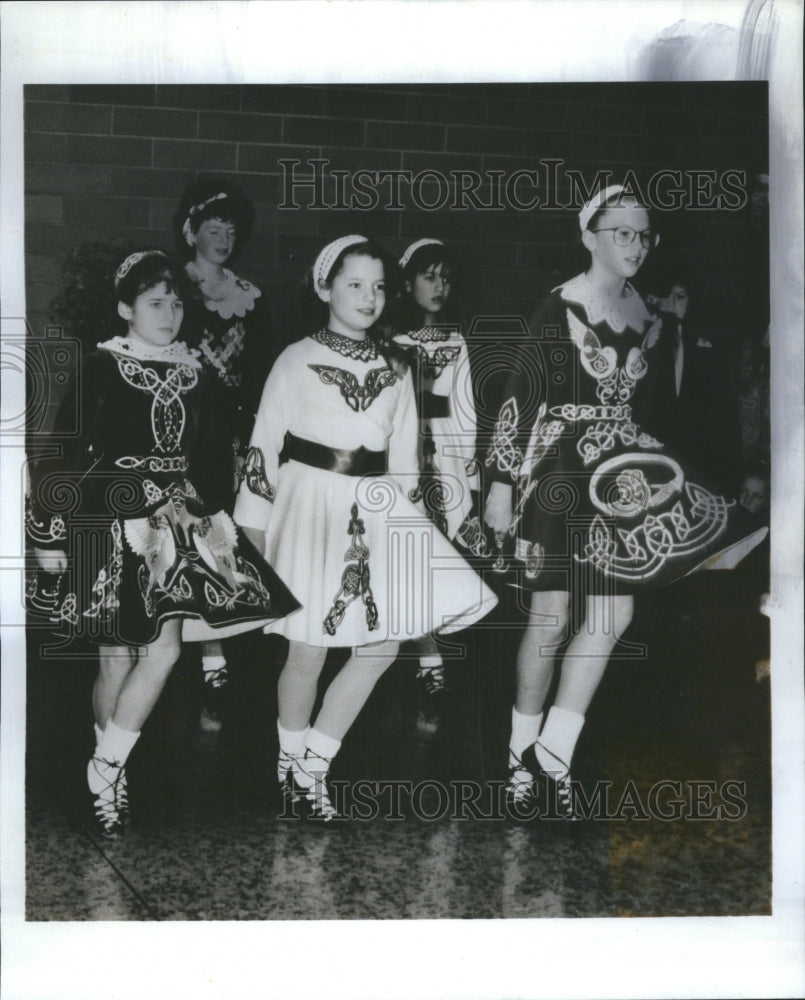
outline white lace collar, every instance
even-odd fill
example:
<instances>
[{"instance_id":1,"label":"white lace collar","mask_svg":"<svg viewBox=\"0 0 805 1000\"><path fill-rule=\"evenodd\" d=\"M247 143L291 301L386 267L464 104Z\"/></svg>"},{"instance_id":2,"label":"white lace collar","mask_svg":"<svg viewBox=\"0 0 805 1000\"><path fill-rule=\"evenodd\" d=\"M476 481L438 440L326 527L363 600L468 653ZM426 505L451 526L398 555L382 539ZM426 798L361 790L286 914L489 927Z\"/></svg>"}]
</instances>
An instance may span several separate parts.
<instances>
[{"instance_id":1,"label":"white lace collar","mask_svg":"<svg viewBox=\"0 0 805 1000\"><path fill-rule=\"evenodd\" d=\"M214 294L207 278L202 274L193 261L187 264L187 273L200 290L206 307L211 311L218 313L222 319L230 319L234 316L241 318L254 308L255 301L262 296L261 290L245 279L238 277L230 270L223 268L224 280L214 285Z\"/></svg>"},{"instance_id":2,"label":"white lace collar","mask_svg":"<svg viewBox=\"0 0 805 1000\"><path fill-rule=\"evenodd\" d=\"M141 361L154 361L183 364L193 368L201 368L198 351L190 348L182 341L174 341L169 345L162 347L150 345L140 340L121 336L117 336L105 342L98 343L97 347L123 356L132 357Z\"/></svg>"},{"instance_id":3,"label":"white lace collar","mask_svg":"<svg viewBox=\"0 0 805 1000\"><path fill-rule=\"evenodd\" d=\"M593 326L605 321L614 332L623 333L627 326L639 333L644 333L645 323L653 320L642 299L631 284L627 281L624 287L624 296L616 300L611 299L592 287L585 273L581 273L556 289L564 301L570 301L582 306L587 316L588 323Z\"/></svg>"}]
</instances>

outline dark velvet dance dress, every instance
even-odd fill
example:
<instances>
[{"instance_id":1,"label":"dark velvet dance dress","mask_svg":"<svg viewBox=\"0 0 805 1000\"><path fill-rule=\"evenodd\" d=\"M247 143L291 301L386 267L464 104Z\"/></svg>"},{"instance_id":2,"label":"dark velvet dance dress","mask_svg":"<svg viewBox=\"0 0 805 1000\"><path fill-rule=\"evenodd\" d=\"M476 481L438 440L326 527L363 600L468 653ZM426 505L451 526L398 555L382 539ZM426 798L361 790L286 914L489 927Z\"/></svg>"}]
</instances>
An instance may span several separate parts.
<instances>
[{"instance_id":1,"label":"dark velvet dance dress","mask_svg":"<svg viewBox=\"0 0 805 1000\"><path fill-rule=\"evenodd\" d=\"M37 571L28 582L28 605L33 612L102 644L138 646L153 641L166 618L183 617L183 639L213 639L262 626L298 608L298 602L223 510L231 494L228 443L217 418L216 387L202 367L197 354L180 341L162 348L119 336L97 347L80 368L59 409L52 439L59 454L36 463L26 516L27 537L34 546L67 551L70 568L58 577Z\"/></svg>"},{"instance_id":2,"label":"dark velvet dance dress","mask_svg":"<svg viewBox=\"0 0 805 1000\"><path fill-rule=\"evenodd\" d=\"M523 346L505 390L486 464L491 479L514 485L514 517L498 557L498 569L515 571L513 581L522 589L629 593L641 587L664 584L700 568L728 568L760 540L741 519L742 511L640 425L652 380L647 376L660 325L628 282L625 296L615 303L597 293L582 274L553 291L536 316L530 341Z\"/></svg>"}]
</instances>

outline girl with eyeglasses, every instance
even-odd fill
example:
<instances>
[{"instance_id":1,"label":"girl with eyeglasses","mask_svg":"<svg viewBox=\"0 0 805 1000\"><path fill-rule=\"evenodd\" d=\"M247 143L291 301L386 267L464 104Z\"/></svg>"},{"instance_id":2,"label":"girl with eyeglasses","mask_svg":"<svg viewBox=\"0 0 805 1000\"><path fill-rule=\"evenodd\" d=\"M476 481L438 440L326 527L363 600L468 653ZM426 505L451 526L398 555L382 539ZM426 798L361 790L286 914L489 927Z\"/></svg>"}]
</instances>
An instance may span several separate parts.
<instances>
[{"instance_id":1,"label":"girl with eyeglasses","mask_svg":"<svg viewBox=\"0 0 805 1000\"><path fill-rule=\"evenodd\" d=\"M540 813L579 818L569 768L586 713L617 643L632 619L634 591L665 583L717 561L728 565L760 540L761 530L737 552L729 502L708 488L635 421L653 381L646 377L661 327L630 282L659 238L651 231L648 209L618 185L601 190L579 213L580 238L590 257L588 269L554 290L535 316L531 340L521 349L504 395L486 465L492 481L484 517L499 545L513 572L512 583L529 597L529 621L517 654L517 686L510 745L507 802L519 812L542 806ZM546 705L558 653L564 647L554 703Z\"/></svg>"}]
</instances>

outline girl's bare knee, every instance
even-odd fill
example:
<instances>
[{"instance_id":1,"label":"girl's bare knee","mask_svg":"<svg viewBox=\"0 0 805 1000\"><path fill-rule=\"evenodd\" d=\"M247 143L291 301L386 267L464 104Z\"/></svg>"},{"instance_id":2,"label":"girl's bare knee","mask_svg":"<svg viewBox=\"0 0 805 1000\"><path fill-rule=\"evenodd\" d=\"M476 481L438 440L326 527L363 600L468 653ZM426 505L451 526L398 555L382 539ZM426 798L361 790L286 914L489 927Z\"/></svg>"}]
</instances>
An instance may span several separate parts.
<instances>
[{"instance_id":1,"label":"girl's bare knee","mask_svg":"<svg viewBox=\"0 0 805 1000\"><path fill-rule=\"evenodd\" d=\"M535 592L532 597L527 630L524 637L526 641L541 646L554 644L560 641L566 636L569 622L569 594L563 591Z\"/></svg>"},{"instance_id":2,"label":"girl's bare knee","mask_svg":"<svg viewBox=\"0 0 805 1000\"><path fill-rule=\"evenodd\" d=\"M140 656L150 665L152 669L167 673L170 672L179 658L181 651L181 645L178 635L167 635L163 634L146 648Z\"/></svg>"}]
</instances>

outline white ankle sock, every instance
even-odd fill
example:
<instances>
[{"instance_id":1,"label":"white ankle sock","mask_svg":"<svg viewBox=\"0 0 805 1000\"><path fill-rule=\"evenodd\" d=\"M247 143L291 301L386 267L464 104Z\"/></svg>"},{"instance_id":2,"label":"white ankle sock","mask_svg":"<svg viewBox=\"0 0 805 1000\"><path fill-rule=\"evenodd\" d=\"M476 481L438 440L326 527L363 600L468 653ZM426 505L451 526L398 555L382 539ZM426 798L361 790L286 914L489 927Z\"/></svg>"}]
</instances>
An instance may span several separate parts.
<instances>
[{"instance_id":1,"label":"white ankle sock","mask_svg":"<svg viewBox=\"0 0 805 1000\"><path fill-rule=\"evenodd\" d=\"M279 752L277 768L277 777L280 784L285 782L288 771L304 753L306 738L310 727L296 731L288 730L283 727L278 718L277 727L279 742Z\"/></svg>"},{"instance_id":2,"label":"white ankle sock","mask_svg":"<svg viewBox=\"0 0 805 1000\"><path fill-rule=\"evenodd\" d=\"M341 741L327 735L311 727L307 735L304 755L296 760L294 767L294 775L299 785L305 788L311 788L316 782L320 782L326 779L331 763L341 746Z\"/></svg>"},{"instance_id":3,"label":"white ankle sock","mask_svg":"<svg viewBox=\"0 0 805 1000\"><path fill-rule=\"evenodd\" d=\"M94 723L94 728L96 739L96 746L100 741L104 731L97 723Z\"/></svg>"},{"instance_id":4,"label":"white ankle sock","mask_svg":"<svg viewBox=\"0 0 805 1000\"><path fill-rule=\"evenodd\" d=\"M205 674L215 672L224 668L227 666L226 660L223 655L209 655L211 656L202 655L202 668Z\"/></svg>"},{"instance_id":5,"label":"white ankle sock","mask_svg":"<svg viewBox=\"0 0 805 1000\"><path fill-rule=\"evenodd\" d=\"M421 656L419 661L418 674L422 675L443 666L443 660L442 656L438 654L430 655Z\"/></svg>"},{"instance_id":6,"label":"white ankle sock","mask_svg":"<svg viewBox=\"0 0 805 1000\"><path fill-rule=\"evenodd\" d=\"M544 771L562 777L568 773L577 741L585 721L584 715L555 706L551 706L545 724L535 748L537 758Z\"/></svg>"},{"instance_id":7,"label":"white ankle sock","mask_svg":"<svg viewBox=\"0 0 805 1000\"><path fill-rule=\"evenodd\" d=\"M538 737L543 718L543 712L536 715L528 715L518 712L514 706L512 712L512 727L509 747L510 751L509 765L514 767L517 763L513 756L521 760L523 753L527 747L535 743Z\"/></svg>"},{"instance_id":8,"label":"white ankle sock","mask_svg":"<svg viewBox=\"0 0 805 1000\"><path fill-rule=\"evenodd\" d=\"M301 756L304 752L307 736L310 730L309 726L301 730L296 731L288 730L283 727L278 718L277 727L280 750L290 756Z\"/></svg>"},{"instance_id":9,"label":"white ankle sock","mask_svg":"<svg viewBox=\"0 0 805 1000\"><path fill-rule=\"evenodd\" d=\"M123 730L110 719L96 747L95 752L88 765L88 784L91 791L97 794L103 791L116 776L115 772L119 772L124 767L128 757L141 733Z\"/></svg>"}]
</instances>

